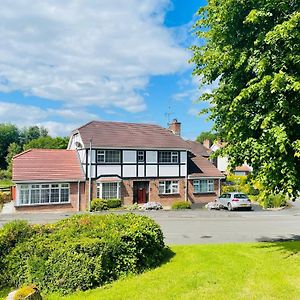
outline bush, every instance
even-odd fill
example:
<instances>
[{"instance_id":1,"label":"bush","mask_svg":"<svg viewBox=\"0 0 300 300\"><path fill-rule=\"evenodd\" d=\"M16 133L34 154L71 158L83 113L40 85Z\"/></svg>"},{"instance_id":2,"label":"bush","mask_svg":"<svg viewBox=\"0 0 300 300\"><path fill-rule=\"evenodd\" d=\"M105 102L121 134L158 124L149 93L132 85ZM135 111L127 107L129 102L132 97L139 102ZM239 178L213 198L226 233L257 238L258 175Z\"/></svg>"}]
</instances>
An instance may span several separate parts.
<instances>
[{"instance_id":1,"label":"bush","mask_svg":"<svg viewBox=\"0 0 300 300\"><path fill-rule=\"evenodd\" d=\"M121 203L122 204L120 199L110 199L106 200L107 202L108 209L109 208L116 208L121 207Z\"/></svg>"},{"instance_id":2,"label":"bush","mask_svg":"<svg viewBox=\"0 0 300 300\"><path fill-rule=\"evenodd\" d=\"M139 210L139 205L137 203L133 203L135 204L125 206L125 209L128 210L132 211L133 210Z\"/></svg>"},{"instance_id":3,"label":"bush","mask_svg":"<svg viewBox=\"0 0 300 300\"><path fill-rule=\"evenodd\" d=\"M282 207L286 205L286 199L285 195L281 194L272 194L270 195L266 195L263 200L263 204L264 208L277 208Z\"/></svg>"},{"instance_id":4,"label":"bush","mask_svg":"<svg viewBox=\"0 0 300 300\"><path fill-rule=\"evenodd\" d=\"M45 293L50 292L57 292L61 294L65 294L80 290L85 290L99 286L130 273L138 273L144 270L158 265L163 259L165 246L161 229L153 220L147 217L128 213L123 215L77 215L54 224L37 226L29 226L34 234L24 239L20 239L9 251L5 251L4 262L2 269L10 286L20 286L24 284L34 284ZM27 236L27 229L22 236ZM3 229L0 229L1 237Z\"/></svg>"},{"instance_id":5,"label":"bush","mask_svg":"<svg viewBox=\"0 0 300 300\"><path fill-rule=\"evenodd\" d=\"M34 299L42 299L36 287L31 285L30 286L26 286L22 287L18 290L17 291L14 296L14 300ZM27 297L31 295L33 295L29 298Z\"/></svg>"},{"instance_id":6,"label":"bush","mask_svg":"<svg viewBox=\"0 0 300 300\"><path fill-rule=\"evenodd\" d=\"M178 210L179 209L189 209L191 208L191 204L189 202L185 201L176 201L178 202L174 202L172 206L172 209Z\"/></svg>"},{"instance_id":7,"label":"bush","mask_svg":"<svg viewBox=\"0 0 300 300\"><path fill-rule=\"evenodd\" d=\"M100 211L107 210L109 209L107 200L96 198L91 201L91 211Z\"/></svg>"}]
</instances>

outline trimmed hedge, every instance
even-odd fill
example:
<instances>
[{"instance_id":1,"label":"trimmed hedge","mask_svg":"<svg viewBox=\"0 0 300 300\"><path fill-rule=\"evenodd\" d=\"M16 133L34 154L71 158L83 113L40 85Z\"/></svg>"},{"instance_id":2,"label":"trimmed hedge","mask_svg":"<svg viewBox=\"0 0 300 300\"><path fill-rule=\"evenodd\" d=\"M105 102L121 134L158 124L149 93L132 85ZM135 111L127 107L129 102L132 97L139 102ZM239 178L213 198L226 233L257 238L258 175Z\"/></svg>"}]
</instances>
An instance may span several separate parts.
<instances>
[{"instance_id":1,"label":"trimmed hedge","mask_svg":"<svg viewBox=\"0 0 300 300\"><path fill-rule=\"evenodd\" d=\"M3 262L0 271L2 278L6 278L6 282L0 280L0 285L18 287L27 284L34 284L45 293L54 292L65 294L80 290L85 290L99 286L130 273L138 273L144 270L158 265L164 257L165 249L162 232L159 226L150 218L127 213L123 215L78 215L61 221L52 225L32 226L19 221L13 224L16 229L24 225L25 232L20 231L13 238L7 234L7 228L1 229L0 234L5 245L3 255ZM8 223L9 228L13 226Z\"/></svg>"},{"instance_id":2,"label":"trimmed hedge","mask_svg":"<svg viewBox=\"0 0 300 300\"><path fill-rule=\"evenodd\" d=\"M172 209L178 210L179 209L189 209L191 208L191 204L189 202L185 201L176 201L178 202L174 202L172 206Z\"/></svg>"},{"instance_id":3,"label":"trimmed hedge","mask_svg":"<svg viewBox=\"0 0 300 300\"><path fill-rule=\"evenodd\" d=\"M103 199L95 198L97 199L93 199L91 203L91 211L100 211L107 210L111 208L116 208L121 206L121 200L119 199Z\"/></svg>"}]
</instances>

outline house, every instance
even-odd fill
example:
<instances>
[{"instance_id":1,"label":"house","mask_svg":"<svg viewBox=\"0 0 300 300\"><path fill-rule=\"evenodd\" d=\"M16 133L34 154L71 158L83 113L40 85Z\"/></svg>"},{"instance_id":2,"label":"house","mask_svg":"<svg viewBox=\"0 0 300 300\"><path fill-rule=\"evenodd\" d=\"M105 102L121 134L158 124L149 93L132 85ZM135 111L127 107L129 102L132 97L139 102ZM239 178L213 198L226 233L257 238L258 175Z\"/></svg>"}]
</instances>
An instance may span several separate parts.
<instances>
[{"instance_id":1,"label":"house","mask_svg":"<svg viewBox=\"0 0 300 300\"><path fill-rule=\"evenodd\" d=\"M149 201L157 201L166 206L170 206L175 201L184 200L196 203L206 203L215 199L220 192L220 180L225 177L211 162L191 150L189 144L180 137L181 124L174 119L167 130L157 125L132 123L93 121L78 128L72 132L67 150L48 150L34 149L26 151L14 157L13 162L13 180L16 184L16 210L55 210L82 211L89 207L90 200L94 198L110 199L115 198L121 199L124 205L136 203L145 203Z\"/></svg>"},{"instance_id":2,"label":"house","mask_svg":"<svg viewBox=\"0 0 300 300\"><path fill-rule=\"evenodd\" d=\"M227 174L228 172L229 161L227 156L219 156L217 157L212 159L212 161L217 168L224 174ZM226 146L226 142L216 141L213 144L210 140L206 140L203 142L203 146L211 151L210 153L213 153L222 148ZM233 172L234 175L248 175L251 171L252 173L252 168L246 163L245 163L241 166L239 166L234 169Z\"/></svg>"}]
</instances>

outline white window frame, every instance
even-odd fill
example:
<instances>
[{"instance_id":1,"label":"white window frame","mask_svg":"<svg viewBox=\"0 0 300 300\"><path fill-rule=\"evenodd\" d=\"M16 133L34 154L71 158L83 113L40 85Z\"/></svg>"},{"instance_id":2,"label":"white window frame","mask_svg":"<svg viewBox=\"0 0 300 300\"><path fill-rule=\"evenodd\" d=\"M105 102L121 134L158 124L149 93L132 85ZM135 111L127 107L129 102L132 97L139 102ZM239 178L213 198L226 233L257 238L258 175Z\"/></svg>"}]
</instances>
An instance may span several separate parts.
<instances>
[{"instance_id":1,"label":"white window frame","mask_svg":"<svg viewBox=\"0 0 300 300\"><path fill-rule=\"evenodd\" d=\"M196 194L207 193L213 193L214 191L214 179L200 179L196 180L193 180L194 193ZM205 187L207 188L202 188Z\"/></svg>"},{"instance_id":2,"label":"white window frame","mask_svg":"<svg viewBox=\"0 0 300 300\"><path fill-rule=\"evenodd\" d=\"M68 183L32 183L30 184L21 184L17 186L17 205L22 206L50 205L70 203L70 184ZM51 190L58 189L58 201L52 202L51 201ZM42 189L43 191L47 190L48 189L49 193L48 191L49 202L42 202ZM68 201L61 201L62 199L62 191L66 191L64 190L68 190ZM38 201L34 202L33 201L32 196L34 195L33 191L38 193ZM27 199L22 199L25 194Z\"/></svg>"},{"instance_id":3,"label":"white window frame","mask_svg":"<svg viewBox=\"0 0 300 300\"><path fill-rule=\"evenodd\" d=\"M170 163L175 164L179 163L179 153L176 151L159 151L159 155L158 159L159 163Z\"/></svg>"},{"instance_id":4,"label":"white window frame","mask_svg":"<svg viewBox=\"0 0 300 300\"><path fill-rule=\"evenodd\" d=\"M118 150L110 149L108 150L97 150L97 163L101 163L116 164L120 164L121 162L121 150ZM108 161L108 153L110 152L114 152L118 153L118 160L112 161ZM101 156L101 160L100 158Z\"/></svg>"},{"instance_id":5,"label":"white window frame","mask_svg":"<svg viewBox=\"0 0 300 300\"><path fill-rule=\"evenodd\" d=\"M97 198L104 199L120 199L120 182L114 181L112 182L97 182ZM103 197L103 185L105 185L106 184L116 184L117 186L117 192L116 197L112 197L106 198L108 197Z\"/></svg>"},{"instance_id":6,"label":"white window frame","mask_svg":"<svg viewBox=\"0 0 300 300\"><path fill-rule=\"evenodd\" d=\"M165 181L159 181L159 194L163 195L166 194L166 195L173 194L179 194L179 182L177 181L171 180L167 180Z\"/></svg>"}]
</instances>

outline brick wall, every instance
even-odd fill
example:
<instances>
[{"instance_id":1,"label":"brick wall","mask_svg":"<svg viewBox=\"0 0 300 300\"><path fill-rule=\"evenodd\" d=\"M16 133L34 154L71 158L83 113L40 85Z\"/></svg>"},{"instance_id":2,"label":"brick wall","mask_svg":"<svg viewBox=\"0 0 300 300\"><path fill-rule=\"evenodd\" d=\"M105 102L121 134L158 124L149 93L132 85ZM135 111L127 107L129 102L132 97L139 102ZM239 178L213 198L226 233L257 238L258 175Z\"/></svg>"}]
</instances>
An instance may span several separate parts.
<instances>
[{"instance_id":1,"label":"brick wall","mask_svg":"<svg viewBox=\"0 0 300 300\"><path fill-rule=\"evenodd\" d=\"M218 197L219 189L219 181L220 180L216 179L214 181L214 192L212 193L198 193L196 194L194 193L193 180L188 180L188 199L193 203L201 203L205 204L209 202L213 201Z\"/></svg>"}]
</instances>

